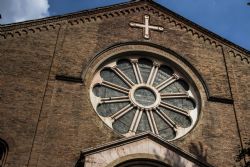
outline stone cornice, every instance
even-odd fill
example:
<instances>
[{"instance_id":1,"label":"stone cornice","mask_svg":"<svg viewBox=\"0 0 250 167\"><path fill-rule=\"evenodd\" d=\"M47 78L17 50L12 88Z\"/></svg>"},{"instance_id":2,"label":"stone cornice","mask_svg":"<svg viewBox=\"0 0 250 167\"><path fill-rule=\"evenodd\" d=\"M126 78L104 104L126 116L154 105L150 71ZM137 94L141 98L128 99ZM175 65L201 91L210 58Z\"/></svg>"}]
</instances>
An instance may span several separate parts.
<instances>
[{"instance_id":1,"label":"stone cornice","mask_svg":"<svg viewBox=\"0 0 250 167\"><path fill-rule=\"evenodd\" d=\"M35 20L5 25L0 25L0 39L6 39L10 37L14 37L42 31L47 31L53 29L60 26L61 24L68 23L72 25L84 23L117 17L143 11L147 11L152 13L156 15L164 20L189 33L210 44L223 50L225 47L229 49L229 53L230 53L236 56L239 56L242 61L250 65L250 52L247 50L217 35L200 26L156 3L151 0L133 0L133 1L110 6L106 7L97 8L90 10L86 10L79 12L59 16L55 16L42 19Z\"/></svg>"},{"instance_id":2,"label":"stone cornice","mask_svg":"<svg viewBox=\"0 0 250 167\"><path fill-rule=\"evenodd\" d=\"M35 26L39 27L43 27L51 25L60 24L65 21L67 22L71 22L79 19L79 20L83 18L89 21L95 21L99 19L100 18L107 18L112 17L129 14L130 13L135 11L137 7L133 4L139 2L130 2L128 3L123 3L106 7L102 7L89 10L86 10L69 14L62 15L49 17L45 18L27 21L22 22L3 25L0 25L0 34L6 35L5 34L16 30L17 31L21 29L27 29L27 30L35 27ZM131 7L131 9L127 8Z\"/></svg>"},{"instance_id":3,"label":"stone cornice","mask_svg":"<svg viewBox=\"0 0 250 167\"><path fill-rule=\"evenodd\" d=\"M60 25L69 23L70 25L79 24L80 22L84 23L88 22L97 21L100 19L105 19L119 16L137 12L138 11L145 10L143 6L141 8L136 5L137 4L141 2L134 1L136 2L131 2L123 3L106 7L97 8L90 10L86 10L70 14L63 15L50 17L34 20L17 23L10 24L4 25L0 25L0 39L6 39L14 37L17 37L31 33L39 32L44 31L50 30L60 26Z\"/></svg>"}]
</instances>

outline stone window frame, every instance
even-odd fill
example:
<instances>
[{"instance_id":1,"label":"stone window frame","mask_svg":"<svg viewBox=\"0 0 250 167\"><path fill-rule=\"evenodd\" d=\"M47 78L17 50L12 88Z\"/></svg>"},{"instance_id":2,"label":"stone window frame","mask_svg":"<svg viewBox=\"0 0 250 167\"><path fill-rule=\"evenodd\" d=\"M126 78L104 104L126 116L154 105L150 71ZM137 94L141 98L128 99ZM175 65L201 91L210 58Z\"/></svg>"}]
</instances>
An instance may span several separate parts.
<instances>
[{"instance_id":1,"label":"stone window frame","mask_svg":"<svg viewBox=\"0 0 250 167\"><path fill-rule=\"evenodd\" d=\"M135 159L131 159L123 162L114 166L115 167L127 167L133 165L139 166L138 165L149 167L170 167L170 166L158 160L156 160L148 158L139 158Z\"/></svg>"},{"instance_id":2,"label":"stone window frame","mask_svg":"<svg viewBox=\"0 0 250 167\"><path fill-rule=\"evenodd\" d=\"M141 77L142 79L140 72L138 72L138 59L143 56L134 56L130 57L131 63L133 66L135 76L136 74L137 83L141 83L139 85L132 82L122 71L117 68L116 62L117 60L127 56L127 53L125 53L126 56L119 56L112 61L108 63L106 62L99 67L99 69L95 74L90 87L90 99L94 109L100 118L113 130L112 124L117 116L121 113L126 112L135 106L138 107L136 113L132 122L131 127L138 126L138 118L136 121L135 117L141 114L143 109L146 111L150 126L152 132L158 135L157 126L153 118L152 110L155 110L164 121L173 129L175 133L175 137L171 139L168 139L169 141L178 139L186 135L190 131L191 131L196 124L198 120L200 110L199 107L200 103L198 95L194 92L199 92L193 87L189 85L193 84L189 82L190 78L183 73L180 73L181 70L176 67L175 63L171 62L166 64L174 69L174 73L169 80L158 85L160 87L165 84L174 81L178 80L180 78L186 81L191 88L190 90L184 93L178 94L166 94L165 98L176 96L174 97L179 98L190 98L194 101L196 106L193 110L188 111L182 110L177 107L162 103L161 102L162 95L157 91L157 87L152 87L152 78L155 78L156 73L159 68L159 66L165 64L166 59L162 60L161 56L159 55L155 58L145 56L146 59L153 61L153 66L148 81L143 83ZM148 88L152 90L156 96L156 100L155 103L147 107L138 104L133 96L131 96L138 87L144 87ZM98 114L97 109L98 104L102 103L121 102L128 101L128 99L131 103L113 115L115 117L103 117ZM181 114L185 114L191 118L191 125L187 128L182 128L169 118L166 114L162 114L156 107L160 105L163 106ZM113 97L105 98L99 98L93 94L93 87L97 84L103 85L112 89L115 89L121 92L129 93L128 95L123 97L119 97L111 98ZM100 72L105 68L109 68L121 78L126 84L130 86L130 90L120 87L109 82L104 81L100 75ZM130 128L129 132L123 135L127 137L134 135L136 131ZM142 110L138 109L141 108ZM143 52L140 53L143 54Z\"/></svg>"}]
</instances>

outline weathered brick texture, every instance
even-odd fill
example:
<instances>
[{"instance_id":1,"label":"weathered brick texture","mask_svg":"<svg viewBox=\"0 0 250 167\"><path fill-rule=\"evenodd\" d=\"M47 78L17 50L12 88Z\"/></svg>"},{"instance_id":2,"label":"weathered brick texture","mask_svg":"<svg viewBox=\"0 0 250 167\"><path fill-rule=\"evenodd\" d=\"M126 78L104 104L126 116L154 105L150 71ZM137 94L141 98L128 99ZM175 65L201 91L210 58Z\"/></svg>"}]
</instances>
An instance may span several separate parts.
<instances>
[{"instance_id":1,"label":"weathered brick texture","mask_svg":"<svg viewBox=\"0 0 250 167\"><path fill-rule=\"evenodd\" d=\"M200 118L196 126L189 134L173 143L182 149L192 153L211 164L215 166L231 166L238 165L234 159L242 142L249 140L250 115L248 111L250 107L250 93L249 89L250 85L249 63L230 55L229 50L240 50L209 34L205 36L203 31L173 15L154 5L154 3L141 1L121 6L112 7L86 14L78 14L74 17L66 17L46 23L37 24L19 23L37 31L10 37L6 35L9 30L2 30L1 34L5 34L7 38L0 38L0 135L9 145L9 154L5 165L9 167L73 167L78 159L80 151L84 148L93 147L121 137L104 124L92 108L89 98L89 85L91 77L83 79L84 83L78 83L55 80L55 75L60 75L81 78L84 71L91 71L88 67L90 60L107 48L118 43L135 42L141 45L145 42L159 46L174 53L180 63L186 63L196 71L201 77L196 76L199 83L204 81L205 85L200 84L202 103ZM141 22L144 14L150 15L150 23L154 25L162 25L165 29L163 33L152 31L150 40L143 39L142 29L132 28L128 25L130 21ZM234 104L227 104L220 101L216 102L208 100L212 97L233 100ZM34 28L49 24L55 27L40 31ZM11 33L22 28L13 26ZM240 55L249 59L246 53L242 52ZM191 146L197 147L196 152Z\"/></svg>"}]
</instances>

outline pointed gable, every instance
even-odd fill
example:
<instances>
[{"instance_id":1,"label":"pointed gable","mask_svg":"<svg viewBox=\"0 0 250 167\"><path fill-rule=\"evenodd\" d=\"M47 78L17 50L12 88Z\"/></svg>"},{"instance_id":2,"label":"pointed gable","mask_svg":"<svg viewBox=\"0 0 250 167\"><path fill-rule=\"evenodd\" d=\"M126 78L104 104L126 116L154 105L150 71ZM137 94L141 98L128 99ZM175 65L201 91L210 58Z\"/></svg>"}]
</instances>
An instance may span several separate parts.
<instances>
[{"instance_id":1,"label":"pointed gable","mask_svg":"<svg viewBox=\"0 0 250 167\"><path fill-rule=\"evenodd\" d=\"M152 161L174 166L184 163L190 166L210 166L200 160L202 159L215 166L232 166L237 165L233 157L238 153L238 145L245 145L241 139L250 138L246 127L250 127L249 114L249 82L250 78L249 61L249 52L242 48L216 35L152 1L148 0L136 0L130 2L63 15L25 22L6 25L0 25L0 78L2 82L0 89L1 114L0 121L0 135L14 140L15 145L11 144L6 164L13 166L27 166L27 158L29 166L74 166L80 149L100 145L95 148L84 150L82 154L85 158L79 160L79 165L85 159L86 166L91 164L104 165L115 165L126 163L130 160L147 158ZM138 115L127 119L133 123L125 125L132 131L131 135L136 134L136 127L140 127L140 132L150 130L157 135L158 128L164 135L164 131L172 128L171 132L177 129L174 123L182 123L183 118L173 116L175 120L170 122L167 116L158 117L161 122L161 117L171 126L167 129L159 124L154 124L152 115L146 116L147 108L142 104L143 110L139 110L141 106L126 97L112 98L111 96L103 98L96 97L96 105L92 105L91 97L94 93L92 85L102 82L94 82L95 75L103 69L106 62L116 63L118 59L122 61L124 57L134 63L133 69L139 84L139 71L143 66L137 68L139 58L159 61L164 63L167 71L173 71L170 67L183 76L194 91L196 103L189 102L186 107L195 106L198 114L192 115L193 126L186 125L189 129L176 140L167 142L157 136L145 133L131 137L119 134L115 130L109 116L105 117L107 122L103 121L96 109L100 99L107 102L119 102L129 100L135 104L119 111L124 114L132 107L138 107L138 113L145 112L141 123ZM182 100L191 94L177 92L178 87L170 88L171 96L167 93L160 95L166 97L173 97L170 105L165 104L165 108L189 116L190 113L180 110L178 105L185 105ZM146 82L152 83L153 77L157 75L158 63L153 63L154 69L145 68L150 77ZM163 76L160 84L167 85L179 77L175 75L172 76L174 80L168 80L168 72L159 74ZM120 90L127 93L129 89L113 85L114 90ZM117 68L117 72L121 78L131 84ZM200 149L205 152L204 158L201 154ZM152 107L150 112L157 109ZM119 138L123 138L117 141L112 141ZM186 152L192 152L195 156Z\"/></svg>"},{"instance_id":2,"label":"pointed gable","mask_svg":"<svg viewBox=\"0 0 250 167\"><path fill-rule=\"evenodd\" d=\"M108 47L116 43L131 41L145 41L169 48L179 54L194 67L196 67L198 73L202 76L201 80L206 88L206 92L209 100L214 101L219 101L227 103L232 103L232 96L230 93L230 87L227 82L228 82L227 74L225 73L224 56L240 57L241 61L249 65L249 52L242 48L207 30L160 5L151 0L139 0L115 5L78 12L61 16L57 16L31 21L1 26L0 36L4 39L9 39L36 33L43 32L59 31L60 29L64 34L67 30L70 36L72 31L72 37L68 36L68 40L73 40L77 43L88 43L88 39L93 39L90 44L95 43L97 52L87 52L86 54L93 55ZM150 16L150 24L155 25L159 25L162 29L162 33L157 33L150 29L148 30L151 35L151 39L144 39L143 35L143 30L134 28L130 24L134 22L142 23L145 14ZM69 54L76 54L76 45L70 42L69 47L72 49ZM214 85L215 81L211 72L222 75L215 80L219 80L218 85ZM202 65L204 60L210 61L213 66ZM92 47L88 45L82 45L81 49ZM61 74L71 73L69 71L62 71ZM79 64L79 74L83 67ZM67 45L67 40L63 42ZM77 77L78 73L73 76ZM218 62L216 65L214 62Z\"/></svg>"},{"instance_id":3,"label":"pointed gable","mask_svg":"<svg viewBox=\"0 0 250 167\"><path fill-rule=\"evenodd\" d=\"M105 144L95 148L86 149L81 152L82 158L85 167L97 166L100 167L110 167L119 166L119 164L123 164L127 161L131 161L139 159L145 159L144 161L148 160L161 162L163 164L175 167L175 166L186 167L212 167L208 164L190 154L185 152L179 148L151 133L143 133L132 137L122 139Z\"/></svg>"}]
</instances>

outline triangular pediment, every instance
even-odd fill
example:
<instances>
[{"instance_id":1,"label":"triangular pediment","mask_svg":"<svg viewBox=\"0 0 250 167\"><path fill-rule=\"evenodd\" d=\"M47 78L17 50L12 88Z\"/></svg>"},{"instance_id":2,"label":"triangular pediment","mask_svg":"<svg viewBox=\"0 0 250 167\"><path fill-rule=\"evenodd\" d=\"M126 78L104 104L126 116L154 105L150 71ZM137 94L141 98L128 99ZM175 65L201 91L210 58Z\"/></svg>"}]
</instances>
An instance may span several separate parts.
<instances>
[{"instance_id":1,"label":"triangular pediment","mask_svg":"<svg viewBox=\"0 0 250 167\"><path fill-rule=\"evenodd\" d=\"M147 159L162 162L167 166L190 167L198 167L202 166L207 167L212 165L203 162L194 156L190 154L185 152L179 148L166 141L158 136L151 133L142 133L129 138L125 138L105 144L98 147L83 150L81 154L84 162L85 167L93 166L104 167L111 167L130 160L137 159Z\"/></svg>"}]
</instances>

